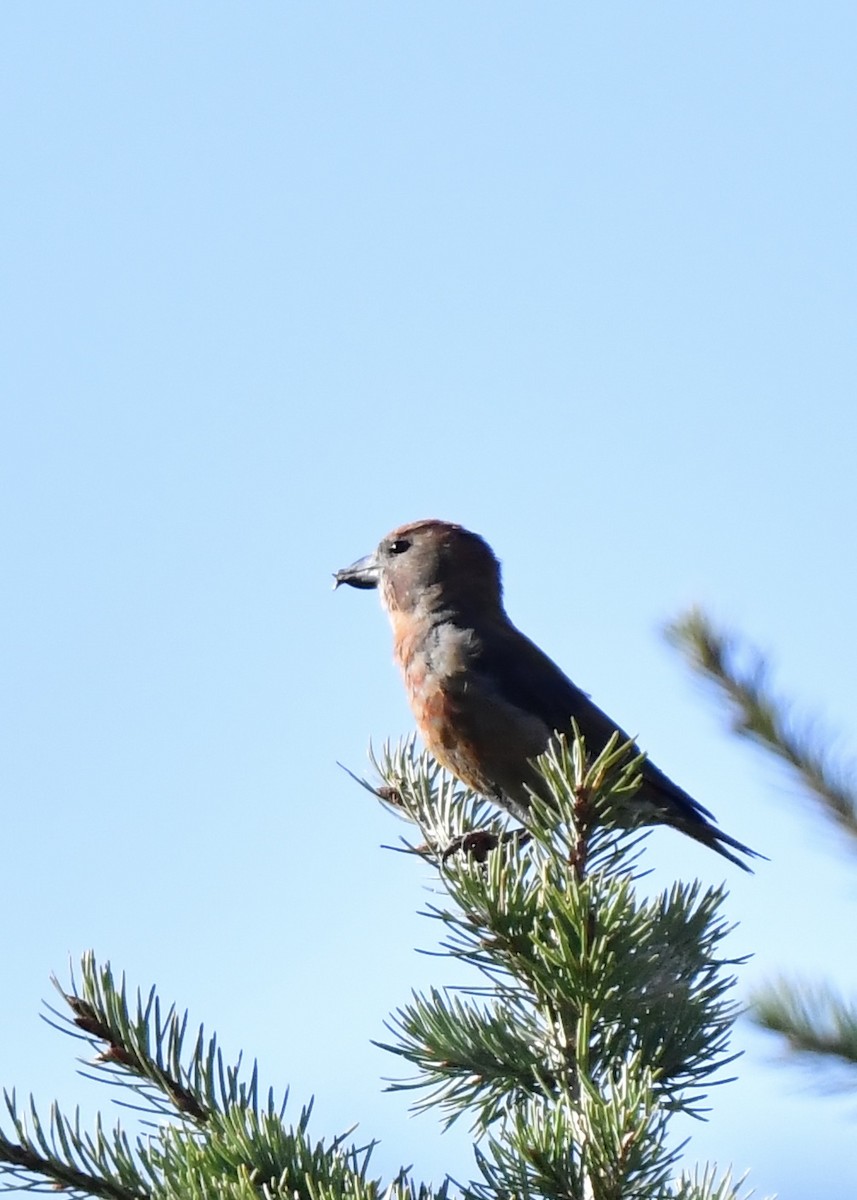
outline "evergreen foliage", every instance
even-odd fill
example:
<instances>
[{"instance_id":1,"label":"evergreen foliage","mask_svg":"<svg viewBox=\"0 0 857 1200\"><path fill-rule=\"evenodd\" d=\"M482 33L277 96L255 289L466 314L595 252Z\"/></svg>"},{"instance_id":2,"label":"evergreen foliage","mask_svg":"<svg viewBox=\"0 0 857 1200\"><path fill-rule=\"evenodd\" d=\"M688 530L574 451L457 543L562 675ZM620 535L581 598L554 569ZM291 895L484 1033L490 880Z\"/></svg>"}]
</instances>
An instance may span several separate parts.
<instances>
[{"instance_id":1,"label":"evergreen foliage","mask_svg":"<svg viewBox=\"0 0 857 1200\"><path fill-rule=\"evenodd\" d=\"M831 738L822 734L818 722L798 715L795 705L775 693L770 681L770 664L759 650L734 634L719 630L701 609L694 609L667 627L667 637L682 653L694 671L713 685L728 714L733 732L750 740L792 769L805 794L815 800L821 810L846 836L847 843L857 848L857 792L854 764L836 763L830 751Z\"/></svg>"},{"instance_id":2,"label":"evergreen foliage","mask_svg":"<svg viewBox=\"0 0 857 1200\"><path fill-rule=\"evenodd\" d=\"M423 844L407 848L432 865L438 882L427 915L440 925L441 953L470 967L473 986L416 994L390 1017L387 1050L407 1064L408 1076L393 1087L414 1090L416 1110L435 1110L447 1124L464 1117L473 1129L478 1179L468 1184L418 1185L403 1172L386 1183L368 1174L372 1146L308 1136L309 1105L291 1125L286 1119L286 1101L260 1095L257 1068L226 1063L214 1037L188 1033L188 1015L162 1008L154 989L130 1002L124 982L88 954L64 999L69 1014L52 1010L55 1024L85 1041L95 1056L90 1072L117 1087L146 1115L146 1128L136 1135L97 1123L92 1134L54 1107L45 1122L31 1100L23 1113L7 1092L8 1132L0 1132L0 1170L7 1184L122 1200L273 1197L431 1200L459 1194L470 1200L647 1200L726 1200L738 1194L730 1179L708 1168L682 1174L669 1122L675 1113L702 1115L705 1095L732 1061L727 1044L737 1007L729 995L734 964L723 952L722 890L684 882L647 897L640 886L644 833L628 825L640 767L630 748L613 742L591 763L577 731L569 741L558 739L540 761L554 803L535 802L526 833L511 832L494 810L450 779L410 742L384 750L377 760L383 801L417 825Z\"/></svg>"},{"instance_id":3,"label":"evergreen foliage","mask_svg":"<svg viewBox=\"0 0 857 1200\"><path fill-rule=\"evenodd\" d=\"M730 720L732 729L790 768L804 795L815 803L816 809L840 832L844 845L857 850L857 773L853 763L836 762L831 751L832 738L822 733L819 722L800 715L795 705L775 692L770 682L771 668L763 653L738 636L717 628L707 615L695 608L668 627L667 635L697 674L712 684ZM830 983L779 978L758 989L752 997L750 1013L761 1026L781 1035L787 1048L814 1063L825 1063L832 1068L857 1065L857 998L844 999ZM845 954L850 953L850 945L842 947Z\"/></svg>"}]
</instances>

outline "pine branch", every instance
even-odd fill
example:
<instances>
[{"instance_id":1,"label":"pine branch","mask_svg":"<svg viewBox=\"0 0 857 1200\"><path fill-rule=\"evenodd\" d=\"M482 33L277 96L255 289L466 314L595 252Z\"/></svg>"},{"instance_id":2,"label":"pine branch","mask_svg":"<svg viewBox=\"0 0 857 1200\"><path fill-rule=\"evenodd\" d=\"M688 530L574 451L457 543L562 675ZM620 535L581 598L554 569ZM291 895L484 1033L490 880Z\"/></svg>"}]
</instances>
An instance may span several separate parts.
<instances>
[{"instance_id":1,"label":"pine branch","mask_svg":"<svg viewBox=\"0 0 857 1200\"><path fill-rule=\"evenodd\" d=\"M857 1066L857 1003L842 998L827 984L810 984L780 979L756 992L752 1000L754 1015L760 1025L785 1037L789 1049L795 1054L816 1062L821 1058L838 1059L840 1064L849 1067Z\"/></svg>"},{"instance_id":2,"label":"pine branch","mask_svg":"<svg viewBox=\"0 0 857 1200\"><path fill-rule=\"evenodd\" d=\"M769 684L769 667L761 654L735 637L716 630L706 615L695 609L669 627L668 638L682 651L695 671L715 684L732 716L732 726L738 734L751 739L791 767L806 790L817 800L822 810L849 839L857 839L857 792L852 781L854 769L832 762L829 749L821 744L817 724L795 718L791 704L775 694ZM751 1015L759 1025L782 1036L791 1052L813 1062L838 1060L839 1065L857 1065L857 1003L840 998L828 984L806 984L779 979L758 990L751 1000Z\"/></svg>"},{"instance_id":3,"label":"pine branch","mask_svg":"<svg viewBox=\"0 0 857 1200\"><path fill-rule=\"evenodd\" d=\"M31 1098L28 1119L19 1114L14 1092L4 1092L5 1104L18 1140L14 1141L0 1131L0 1173L9 1179L0 1184L0 1190L11 1190L16 1186L39 1191L60 1188L76 1194L99 1197L105 1200L148 1200L150 1193L125 1136L117 1126L111 1140L104 1132L99 1119L93 1136L81 1132L78 1112L72 1121L62 1115L55 1104L52 1108L47 1129L40 1119Z\"/></svg>"},{"instance_id":4,"label":"pine branch","mask_svg":"<svg viewBox=\"0 0 857 1200\"><path fill-rule=\"evenodd\" d=\"M419 1070L415 1078L392 1082L389 1090L422 1090L426 1093L413 1105L415 1111L425 1111L436 1107L448 1112L447 1126L476 1107L482 1112L481 1125L486 1128L507 1108L510 1095L517 1101L529 1095L546 1093L556 1085L556 1078L544 1075L543 1033L526 1007L521 1004L512 1023L509 1019L511 997L489 1002L477 1010L474 1006L435 988L426 996L415 996L412 1003L399 1009L388 1023L388 1028L399 1040L393 1043L376 1043L380 1047L407 1060Z\"/></svg>"},{"instance_id":5,"label":"pine branch","mask_svg":"<svg viewBox=\"0 0 857 1200\"><path fill-rule=\"evenodd\" d=\"M91 1077L127 1088L142 1102L143 1110L204 1125L215 1108L239 1104L257 1105L257 1066L253 1063L248 1080L242 1080L241 1061L231 1067L225 1063L215 1036L206 1041L201 1025L191 1045L187 1042L188 1013L180 1014L173 1004L164 1015L154 987L145 998L138 989L134 1009L129 1003L124 975L116 985L109 963L99 968L91 951L82 958L80 986L72 975L72 991L65 992L54 977L54 984L73 1013L70 1018L47 1005L55 1020L45 1018L52 1026L88 1042L95 1052Z\"/></svg>"},{"instance_id":6,"label":"pine branch","mask_svg":"<svg viewBox=\"0 0 857 1200\"><path fill-rule=\"evenodd\" d=\"M718 1181L715 1170L708 1165L704 1169L682 1174L676 1185L671 1188L669 1194L675 1200L736 1200L739 1189L745 1181L746 1175L733 1184L730 1171Z\"/></svg>"},{"instance_id":7,"label":"pine branch","mask_svg":"<svg viewBox=\"0 0 857 1200\"><path fill-rule=\"evenodd\" d=\"M563 1096L551 1107L535 1101L517 1108L510 1118L511 1136L488 1138L489 1154L479 1155L484 1184L474 1192L482 1200L489 1200L521 1190L527 1196L567 1197L571 1200L627 1200L631 1197L665 1195L681 1150L667 1147L667 1115L653 1100L650 1077L640 1070L640 1061L631 1061L605 1091L587 1086L578 1097ZM584 1169L571 1169L578 1146Z\"/></svg>"},{"instance_id":8,"label":"pine branch","mask_svg":"<svg viewBox=\"0 0 857 1200\"><path fill-rule=\"evenodd\" d=\"M390 1019L394 1040L385 1047L414 1067L415 1075L392 1086L422 1089L415 1109L440 1107L449 1123L467 1114L478 1134L488 1134L488 1153L478 1152L483 1183L470 1188L477 1200L513 1195L608 1200L665 1195L676 1157L666 1141L667 1120L676 1110L699 1114L702 1091L730 1061L728 1038L737 1007L726 995L733 982L720 948L728 927L719 914L723 892L685 883L647 899L636 894L645 833L629 827L641 760L632 747L614 741L592 762L576 729L568 739L559 738L537 762L550 789L550 804L533 799L527 822L525 848L510 839L503 819L485 813L484 802L455 783L410 741L384 749L374 761L382 783L365 785L417 826L423 841L416 850L435 867L444 898L431 903L427 914L443 925L442 952L476 969L485 985L417 994ZM466 851L487 816L492 839L475 855ZM716 1193L712 1182L686 1195Z\"/></svg>"},{"instance_id":9,"label":"pine branch","mask_svg":"<svg viewBox=\"0 0 857 1200\"><path fill-rule=\"evenodd\" d=\"M854 766L832 763L829 749L821 744L817 723L795 717L790 704L773 692L769 682L769 667L761 653L736 637L717 630L705 614L696 608L667 627L666 633L669 641L679 649L696 673L714 683L731 717L732 727L736 733L755 742L792 768L802 784L841 831L857 840L857 790L854 785Z\"/></svg>"},{"instance_id":10,"label":"pine branch","mask_svg":"<svg viewBox=\"0 0 857 1200\"><path fill-rule=\"evenodd\" d=\"M644 835L632 827L640 759L615 740L592 762L576 729L539 759L551 802L533 801L525 834L519 836L409 744L382 754L383 798L421 830L420 858L434 867L440 892L427 911L442 929L441 953L475 969L476 986L419 993L391 1019L391 1049L417 1072L405 1085L422 1089L417 1107L439 1107L450 1121L466 1113L484 1142L476 1154L482 1180L463 1189L465 1200L667 1200L733 1200L734 1188L710 1174L673 1180L679 1152L666 1137L673 1112L699 1113L703 1094L729 1061L728 1036L736 1010L729 994L733 961L723 957L722 891L679 882L661 894L639 895ZM54 1108L46 1128L31 1101L26 1122L6 1098L15 1136L0 1133L0 1175L34 1189L55 1188L115 1200L367 1200L449 1200L449 1180L438 1189L412 1181L403 1170L388 1186L367 1175L372 1146L309 1140L309 1106L290 1127L271 1091L260 1101L255 1063L248 1078L224 1062L215 1037L187 1036L188 1016L162 1007L154 989L130 1003L124 982L86 955L79 983L63 994L72 1015L52 1011L56 1025L96 1050L95 1076L129 1091L150 1116L146 1133L130 1144L120 1125L108 1136L98 1121L92 1135Z\"/></svg>"},{"instance_id":11,"label":"pine branch","mask_svg":"<svg viewBox=\"0 0 857 1200\"><path fill-rule=\"evenodd\" d=\"M124 980L117 987L109 965L100 967L89 953L82 962L80 986L63 993L73 1016L49 1023L86 1041L98 1051L95 1077L131 1090L146 1101L142 1111L162 1117L131 1143L119 1124L109 1135L97 1118L93 1134L83 1131L77 1111L70 1120L54 1104L48 1123L42 1122L32 1098L25 1118L18 1112L14 1092L5 1094L14 1137L0 1130L0 1189L58 1190L110 1200L256 1200L344 1200L447 1200L449 1184L437 1188L412 1182L404 1170L388 1185L367 1175L373 1145L349 1146L344 1135L330 1142L311 1140L307 1131L312 1105L304 1107L295 1126L284 1123L285 1099L277 1104L271 1091L260 1101L255 1064L248 1082L240 1079L240 1063L226 1067L214 1038L205 1041L201 1027L189 1050L184 1043L189 1018L171 1006L164 1017L154 989L129 1007Z\"/></svg>"}]
</instances>

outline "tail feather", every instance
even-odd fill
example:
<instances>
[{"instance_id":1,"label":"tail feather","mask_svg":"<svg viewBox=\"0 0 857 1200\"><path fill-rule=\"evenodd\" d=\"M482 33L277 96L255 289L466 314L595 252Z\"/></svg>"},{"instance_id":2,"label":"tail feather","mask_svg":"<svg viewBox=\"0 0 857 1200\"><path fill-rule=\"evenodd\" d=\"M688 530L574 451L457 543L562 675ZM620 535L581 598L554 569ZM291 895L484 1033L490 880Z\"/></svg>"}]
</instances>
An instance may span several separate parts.
<instances>
[{"instance_id":1,"label":"tail feather","mask_svg":"<svg viewBox=\"0 0 857 1200\"><path fill-rule=\"evenodd\" d=\"M754 850L730 835L706 821L689 825L676 823L676 828L708 847L749 873L753 873L753 868L731 851L729 847L752 859L768 861L766 856Z\"/></svg>"},{"instance_id":2,"label":"tail feather","mask_svg":"<svg viewBox=\"0 0 857 1200\"><path fill-rule=\"evenodd\" d=\"M643 773L644 786L638 796L657 810L657 819L663 823L671 826L718 853L747 872L752 873L752 867L730 850L734 850L750 858L767 861L766 857L719 828L714 822L712 814L659 770L647 761Z\"/></svg>"}]
</instances>

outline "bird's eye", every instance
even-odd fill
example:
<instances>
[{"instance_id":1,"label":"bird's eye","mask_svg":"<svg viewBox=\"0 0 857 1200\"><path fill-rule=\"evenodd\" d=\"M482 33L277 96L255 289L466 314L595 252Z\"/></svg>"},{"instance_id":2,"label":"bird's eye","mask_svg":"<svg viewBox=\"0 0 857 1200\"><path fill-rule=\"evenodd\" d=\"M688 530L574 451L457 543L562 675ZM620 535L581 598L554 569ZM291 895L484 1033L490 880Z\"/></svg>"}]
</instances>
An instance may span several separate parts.
<instances>
[{"instance_id":1,"label":"bird's eye","mask_svg":"<svg viewBox=\"0 0 857 1200\"><path fill-rule=\"evenodd\" d=\"M397 555L405 552L409 548L411 544L410 540L403 538L397 538L390 543L389 549L391 554Z\"/></svg>"}]
</instances>

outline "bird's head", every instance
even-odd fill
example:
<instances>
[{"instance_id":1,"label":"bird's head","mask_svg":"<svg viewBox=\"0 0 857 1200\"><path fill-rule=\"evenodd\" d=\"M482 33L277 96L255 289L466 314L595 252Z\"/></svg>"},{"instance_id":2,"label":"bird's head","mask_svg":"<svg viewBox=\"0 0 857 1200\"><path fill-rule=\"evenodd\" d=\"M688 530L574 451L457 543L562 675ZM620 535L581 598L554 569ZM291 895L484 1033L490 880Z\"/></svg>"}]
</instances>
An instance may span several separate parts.
<instances>
[{"instance_id":1,"label":"bird's head","mask_svg":"<svg viewBox=\"0 0 857 1200\"><path fill-rule=\"evenodd\" d=\"M423 520L398 527L383 538L374 552L335 574L336 587L343 583L356 588L379 588L385 609L391 614L427 614L447 611L466 614L473 610L493 612L501 606L501 588L500 565L489 545L482 538L459 525L436 520Z\"/></svg>"}]
</instances>

